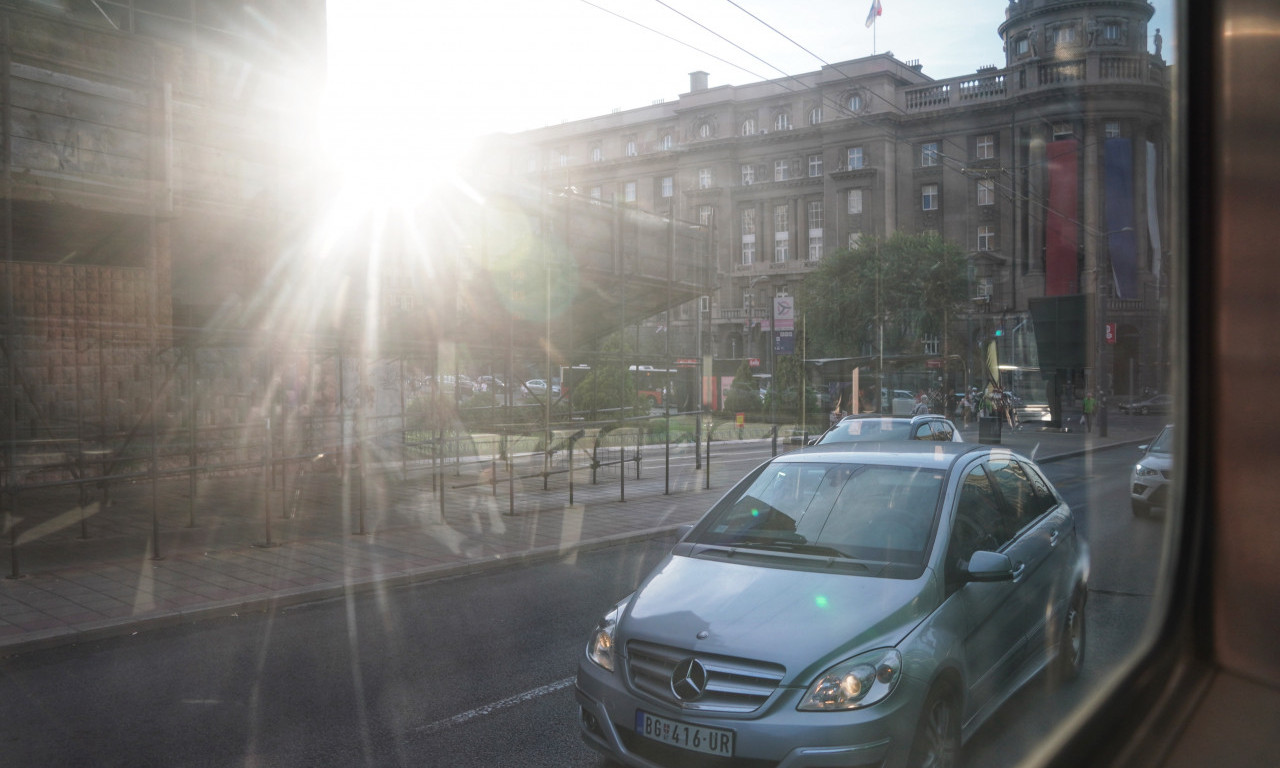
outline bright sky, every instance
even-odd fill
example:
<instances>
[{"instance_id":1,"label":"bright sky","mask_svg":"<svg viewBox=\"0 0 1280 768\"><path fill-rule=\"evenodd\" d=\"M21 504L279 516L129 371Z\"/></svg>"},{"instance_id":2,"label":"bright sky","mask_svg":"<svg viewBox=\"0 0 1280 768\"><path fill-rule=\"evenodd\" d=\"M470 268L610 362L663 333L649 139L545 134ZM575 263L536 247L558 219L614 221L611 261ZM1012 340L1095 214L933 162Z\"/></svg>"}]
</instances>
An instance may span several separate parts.
<instances>
[{"instance_id":1,"label":"bright sky","mask_svg":"<svg viewBox=\"0 0 1280 768\"><path fill-rule=\"evenodd\" d=\"M1004 57L997 29L1004 17L1007 0L882 0L883 11L873 31L865 26L870 0L406 0L329 0L330 130L363 137L380 136L385 146L416 147L438 158L441 142L501 131L514 132L673 99L688 89L690 71L710 72L709 85L742 84L820 69L823 60L832 63L891 50L900 61L919 60L925 74L941 79L970 73L984 65L1003 66ZM1161 26L1166 60L1173 60L1172 0L1157 0L1149 35Z\"/></svg>"}]
</instances>

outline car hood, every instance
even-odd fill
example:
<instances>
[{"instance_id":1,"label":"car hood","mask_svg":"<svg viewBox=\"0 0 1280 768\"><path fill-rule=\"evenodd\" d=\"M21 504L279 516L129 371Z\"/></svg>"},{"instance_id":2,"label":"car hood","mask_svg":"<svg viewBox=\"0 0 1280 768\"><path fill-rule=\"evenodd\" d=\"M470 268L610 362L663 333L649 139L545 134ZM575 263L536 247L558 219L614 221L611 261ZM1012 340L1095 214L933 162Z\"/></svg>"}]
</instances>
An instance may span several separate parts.
<instances>
[{"instance_id":1,"label":"car hood","mask_svg":"<svg viewBox=\"0 0 1280 768\"><path fill-rule=\"evenodd\" d=\"M1138 460L1138 464L1159 471L1167 472L1172 469L1173 458L1171 454L1154 452L1146 454Z\"/></svg>"},{"instance_id":2,"label":"car hood","mask_svg":"<svg viewBox=\"0 0 1280 768\"><path fill-rule=\"evenodd\" d=\"M926 569L920 577L910 580L740 564L670 554L638 589L624 613L619 628L622 641L637 639L689 650L772 662L785 665L788 680L799 676L806 679L835 661L864 649L896 645L937 603L937 587L932 572Z\"/></svg>"}]
</instances>

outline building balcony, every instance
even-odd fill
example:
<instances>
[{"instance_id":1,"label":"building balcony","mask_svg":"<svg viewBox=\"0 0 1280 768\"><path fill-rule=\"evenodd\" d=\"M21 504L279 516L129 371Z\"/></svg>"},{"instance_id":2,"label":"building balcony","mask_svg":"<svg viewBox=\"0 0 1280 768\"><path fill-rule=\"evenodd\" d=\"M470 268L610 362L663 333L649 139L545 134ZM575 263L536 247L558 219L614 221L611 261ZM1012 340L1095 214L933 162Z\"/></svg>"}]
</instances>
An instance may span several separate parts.
<instances>
[{"instance_id":1,"label":"building balcony","mask_svg":"<svg viewBox=\"0 0 1280 768\"><path fill-rule=\"evenodd\" d=\"M1036 59L1002 70L984 70L976 74L936 81L926 86L903 91L903 109L910 114L968 106L978 103L999 101L1019 94L1052 88L1085 84L1141 84L1163 87L1165 83L1165 65L1158 59L1149 55L1125 55L1092 53L1083 57L1066 60Z\"/></svg>"}]
</instances>

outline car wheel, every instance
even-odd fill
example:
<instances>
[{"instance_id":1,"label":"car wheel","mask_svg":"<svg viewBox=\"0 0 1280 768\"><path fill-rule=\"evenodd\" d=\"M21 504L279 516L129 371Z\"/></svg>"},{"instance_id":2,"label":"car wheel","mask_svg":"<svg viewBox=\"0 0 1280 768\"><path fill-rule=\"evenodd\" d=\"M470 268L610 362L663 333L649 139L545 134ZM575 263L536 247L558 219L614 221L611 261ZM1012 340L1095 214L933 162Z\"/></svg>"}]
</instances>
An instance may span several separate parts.
<instances>
[{"instance_id":1,"label":"car wheel","mask_svg":"<svg viewBox=\"0 0 1280 768\"><path fill-rule=\"evenodd\" d=\"M1058 656L1056 660L1056 679L1060 682L1067 682L1077 678L1084 663L1086 640L1085 610L1086 594L1085 588L1079 587L1073 595L1062 624Z\"/></svg>"},{"instance_id":2,"label":"car wheel","mask_svg":"<svg viewBox=\"0 0 1280 768\"><path fill-rule=\"evenodd\" d=\"M1140 411L1142 416L1143 414L1144 416L1149 414L1149 408L1145 406L1143 406Z\"/></svg>"},{"instance_id":3,"label":"car wheel","mask_svg":"<svg viewBox=\"0 0 1280 768\"><path fill-rule=\"evenodd\" d=\"M1150 513L1150 508L1147 502L1135 499L1131 501L1132 512L1134 516L1139 518L1148 516Z\"/></svg>"},{"instance_id":4,"label":"car wheel","mask_svg":"<svg viewBox=\"0 0 1280 768\"><path fill-rule=\"evenodd\" d=\"M912 745L908 761L909 768L959 768L961 748L959 714L956 697L949 684L940 684L931 692L925 703Z\"/></svg>"}]
</instances>

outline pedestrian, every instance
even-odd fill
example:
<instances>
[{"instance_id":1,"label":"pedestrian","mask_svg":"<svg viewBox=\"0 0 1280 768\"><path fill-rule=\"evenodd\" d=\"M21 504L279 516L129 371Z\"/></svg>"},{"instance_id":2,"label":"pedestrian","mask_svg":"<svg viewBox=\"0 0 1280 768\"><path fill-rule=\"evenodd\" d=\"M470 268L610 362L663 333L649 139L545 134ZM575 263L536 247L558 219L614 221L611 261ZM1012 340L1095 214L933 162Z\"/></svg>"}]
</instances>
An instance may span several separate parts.
<instances>
[{"instance_id":1,"label":"pedestrian","mask_svg":"<svg viewBox=\"0 0 1280 768\"><path fill-rule=\"evenodd\" d=\"M964 426L968 426L971 419L974 405L971 390L966 391L961 401L962 413L962 422Z\"/></svg>"},{"instance_id":2,"label":"pedestrian","mask_svg":"<svg viewBox=\"0 0 1280 768\"><path fill-rule=\"evenodd\" d=\"M1092 432L1093 419L1097 404L1092 391L1088 391L1082 401L1083 417L1087 432Z\"/></svg>"},{"instance_id":3,"label":"pedestrian","mask_svg":"<svg viewBox=\"0 0 1280 768\"><path fill-rule=\"evenodd\" d=\"M912 411L912 415L919 415L928 414L929 412L928 398L924 392L920 392L917 396L915 405Z\"/></svg>"}]
</instances>

